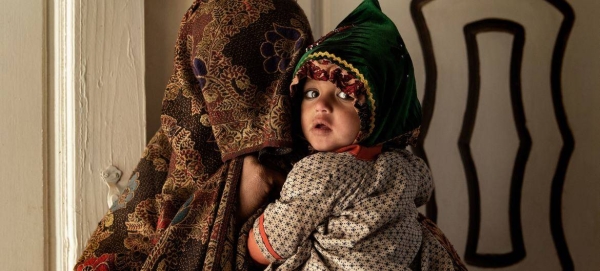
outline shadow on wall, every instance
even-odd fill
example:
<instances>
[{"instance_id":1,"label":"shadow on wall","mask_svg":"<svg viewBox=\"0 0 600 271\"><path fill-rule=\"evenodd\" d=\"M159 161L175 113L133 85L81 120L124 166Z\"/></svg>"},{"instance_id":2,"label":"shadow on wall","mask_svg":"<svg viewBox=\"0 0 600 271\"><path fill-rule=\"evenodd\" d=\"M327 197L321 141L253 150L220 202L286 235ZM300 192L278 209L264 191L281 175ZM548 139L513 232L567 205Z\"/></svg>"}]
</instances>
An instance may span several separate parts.
<instances>
[{"instance_id":1,"label":"shadow on wall","mask_svg":"<svg viewBox=\"0 0 600 271\"><path fill-rule=\"evenodd\" d=\"M145 15L145 53L146 57L145 72L146 97L147 141L151 139L160 126L160 122L161 106L165 88L173 69L174 48L181 19L187 10L192 5L193 0L172 0L168 1L158 0L146 0L144 9Z\"/></svg>"}]
</instances>

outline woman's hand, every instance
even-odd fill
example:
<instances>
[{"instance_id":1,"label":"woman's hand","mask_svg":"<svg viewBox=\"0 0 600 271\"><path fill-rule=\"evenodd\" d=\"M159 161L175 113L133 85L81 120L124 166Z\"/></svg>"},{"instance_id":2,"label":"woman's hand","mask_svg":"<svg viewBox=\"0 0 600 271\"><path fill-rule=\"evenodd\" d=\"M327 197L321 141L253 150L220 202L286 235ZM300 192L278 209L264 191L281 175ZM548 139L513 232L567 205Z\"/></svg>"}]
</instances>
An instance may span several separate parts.
<instances>
[{"instance_id":1,"label":"woman's hand","mask_svg":"<svg viewBox=\"0 0 600 271\"><path fill-rule=\"evenodd\" d=\"M252 155L248 155L244 157L239 192L239 205L238 218L240 223L242 223L248 219L256 210L266 203L271 193L278 190L282 185L285 180L285 176L280 172L268 168L259 163L258 159Z\"/></svg>"}]
</instances>

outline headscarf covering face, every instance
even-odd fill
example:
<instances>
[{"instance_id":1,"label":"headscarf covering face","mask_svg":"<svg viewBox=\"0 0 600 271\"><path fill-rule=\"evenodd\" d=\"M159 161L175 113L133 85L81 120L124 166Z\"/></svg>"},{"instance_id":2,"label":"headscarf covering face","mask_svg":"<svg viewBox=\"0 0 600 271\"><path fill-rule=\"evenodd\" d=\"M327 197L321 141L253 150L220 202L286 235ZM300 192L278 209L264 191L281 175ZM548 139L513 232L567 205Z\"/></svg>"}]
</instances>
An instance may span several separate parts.
<instances>
[{"instance_id":1,"label":"headscarf covering face","mask_svg":"<svg viewBox=\"0 0 600 271\"><path fill-rule=\"evenodd\" d=\"M361 130L357 139L357 143L366 147L385 144L401 147L415 143L418 136L421 119L421 107L417 97L412 62L401 37L393 22L383 13L377 0L365 0L331 32L309 47L296 66L295 74L291 87L292 96L297 85L305 78L330 81L343 91L356 99L355 107L361 120Z\"/></svg>"}]
</instances>

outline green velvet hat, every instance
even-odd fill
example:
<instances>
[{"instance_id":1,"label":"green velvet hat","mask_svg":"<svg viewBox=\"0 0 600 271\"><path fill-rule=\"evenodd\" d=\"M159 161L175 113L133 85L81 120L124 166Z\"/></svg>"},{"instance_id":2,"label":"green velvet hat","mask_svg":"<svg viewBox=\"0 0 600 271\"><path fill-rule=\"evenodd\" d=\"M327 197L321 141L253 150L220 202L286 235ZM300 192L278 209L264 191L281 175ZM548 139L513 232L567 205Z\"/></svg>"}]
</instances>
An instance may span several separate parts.
<instances>
[{"instance_id":1,"label":"green velvet hat","mask_svg":"<svg viewBox=\"0 0 600 271\"><path fill-rule=\"evenodd\" d=\"M358 139L359 145L370 146L393 142L403 145L414 143L418 134L421 121L421 107L417 97L415 80L412 62L399 32L393 22L383 13L377 0L365 0L339 24L337 28L307 48L307 52L303 55L295 69L292 87L306 76L306 67L312 62L325 59L339 66L361 82L362 90L352 94L356 95L357 101L355 105L361 119L361 132Z\"/></svg>"}]
</instances>

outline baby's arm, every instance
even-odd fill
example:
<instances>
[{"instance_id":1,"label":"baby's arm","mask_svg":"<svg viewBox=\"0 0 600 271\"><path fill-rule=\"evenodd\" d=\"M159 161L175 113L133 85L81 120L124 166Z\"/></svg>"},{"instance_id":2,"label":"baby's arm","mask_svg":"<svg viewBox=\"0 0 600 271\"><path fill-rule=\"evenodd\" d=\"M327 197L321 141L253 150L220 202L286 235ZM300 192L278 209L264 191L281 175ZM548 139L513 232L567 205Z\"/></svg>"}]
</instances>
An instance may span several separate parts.
<instances>
[{"instance_id":1,"label":"baby's arm","mask_svg":"<svg viewBox=\"0 0 600 271\"><path fill-rule=\"evenodd\" d=\"M338 184L333 176L337 175L335 168L330 166L335 161L326 155L316 154L308 157L297 163L288 176L281 193L281 198L267 207L262 215L255 223L254 229L249 233L248 246L250 256L259 263L268 264L277 260L283 260L297 253L300 246L309 241L309 237L319 224L323 223L332 213L333 208L340 196Z\"/></svg>"},{"instance_id":2,"label":"baby's arm","mask_svg":"<svg viewBox=\"0 0 600 271\"><path fill-rule=\"evenodd\" d=\"M250 232L248 238L248 249L250 257L256 262L263 265L269 265L270 261L263 255L255 238L254 237L253 230L250 230Z\"/></svg>"}]
</instances>

